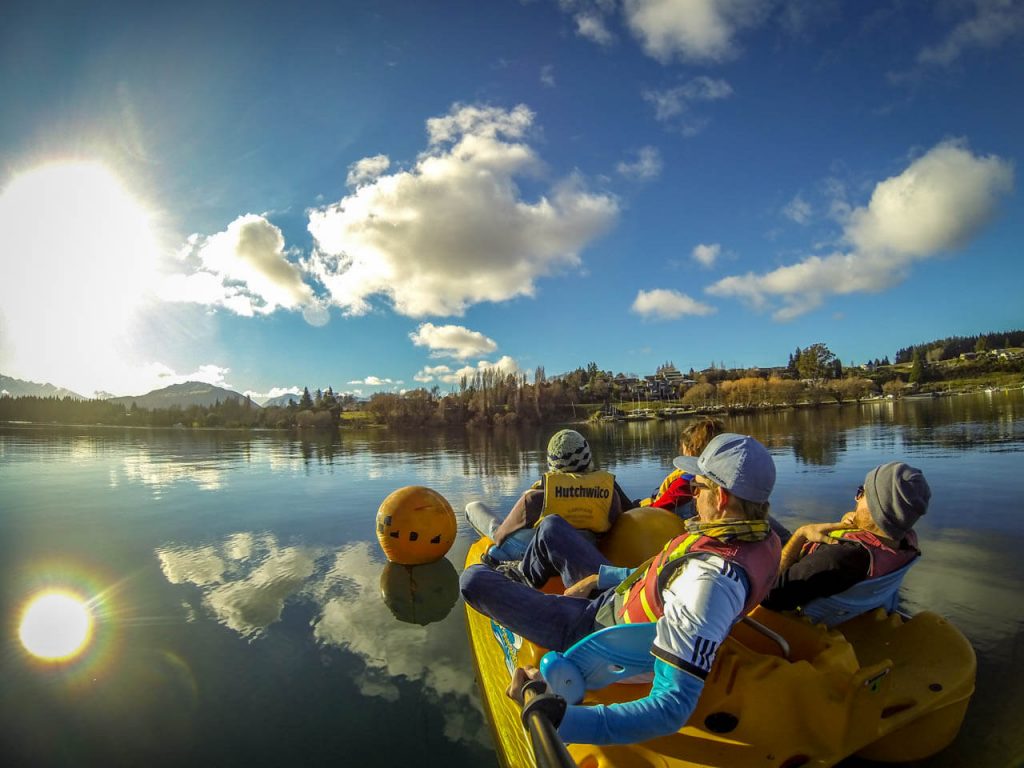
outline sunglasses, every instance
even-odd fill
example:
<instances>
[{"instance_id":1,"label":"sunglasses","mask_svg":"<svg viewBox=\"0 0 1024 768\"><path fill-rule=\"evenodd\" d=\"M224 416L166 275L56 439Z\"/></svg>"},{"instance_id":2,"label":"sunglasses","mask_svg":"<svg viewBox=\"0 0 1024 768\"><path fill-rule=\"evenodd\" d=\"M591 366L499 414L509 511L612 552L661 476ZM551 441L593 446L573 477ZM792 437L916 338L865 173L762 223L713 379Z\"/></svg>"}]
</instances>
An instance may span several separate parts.
<instances>
[{"instance_id":1,"label":"sunglasses","mask_svg":"<svg viewBox=\"0 0 1024 768\"><path fill-rule=\"evenodd\" d=\"M865 486L861 485L857 487L855 495L855 500L860 500L864 495L864 487Z\"/></svg>"},{"instance_id":2,"label":"sunglasses","mask_svg":"<svg viewBox=\"0 0 1024 768\"><path fill-rule=\"evenodd\" d=\"M690 481L691 494L694 498L698 496L702 490L710 490L710 486L695 479Z\"/></svg>"}]
</instances>

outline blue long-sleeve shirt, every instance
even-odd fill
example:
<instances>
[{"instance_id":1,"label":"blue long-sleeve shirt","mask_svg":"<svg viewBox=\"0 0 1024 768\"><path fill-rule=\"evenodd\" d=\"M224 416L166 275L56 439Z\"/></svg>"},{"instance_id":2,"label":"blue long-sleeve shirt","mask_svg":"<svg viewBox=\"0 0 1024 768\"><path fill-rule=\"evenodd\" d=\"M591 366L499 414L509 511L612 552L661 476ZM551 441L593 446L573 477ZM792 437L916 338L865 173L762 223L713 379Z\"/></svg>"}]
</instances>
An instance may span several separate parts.
<instances>
[{"instance_id":1,"label":"blue long-sleeve shirt","mask_svg":"<svg viewBox=\"0 0 1024 768\"><path fill-rule=\"evenodd\" d=\"M716 555L689 558L663 593L665 613L657 622L654 644L654 680L649 695L636 701L605 705L569 705L558 733L565 742L597 744L629 744L676 732L683 726L695 707L718 649L743 611L748 585L745 573ZM601 566L598 581L599 588L613 586L629 573L629 569Z\"/></svg>"}]
</instances>

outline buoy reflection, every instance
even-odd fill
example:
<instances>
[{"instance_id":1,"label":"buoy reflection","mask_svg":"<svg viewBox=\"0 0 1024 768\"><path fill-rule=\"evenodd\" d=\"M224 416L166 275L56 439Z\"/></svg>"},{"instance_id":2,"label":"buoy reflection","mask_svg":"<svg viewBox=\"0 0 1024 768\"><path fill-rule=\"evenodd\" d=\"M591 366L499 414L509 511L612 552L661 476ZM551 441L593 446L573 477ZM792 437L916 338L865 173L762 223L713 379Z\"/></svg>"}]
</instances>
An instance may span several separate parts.
<instances>
[{"instance_id":1,"label":"buoy reflection","mask_svg":"<svg viewBox=\"0 0 1024 768\"><path fill-rule=\"evenodd\" d=\"M19 628L19 637L25 649L38 658L49 661L68 660L80 653L89 642L93 628L93 618L85 602L72 594L61 592L48 592L33 598L25 610Z\"/></svg>"},{"instance_id":2,"label":"buoy reflection","mask_svg":"<svg viewBox=\"0 0 1024 768\"><path fill-rule=\"evenodd\" d=\"M390 562L386 564L381 574L380 585L383 600L396 618L407 623L425 625L445 619L458 598L458 576L450 560L442 559L426 565L404 566Z\"/></svg>"}]
</instances>

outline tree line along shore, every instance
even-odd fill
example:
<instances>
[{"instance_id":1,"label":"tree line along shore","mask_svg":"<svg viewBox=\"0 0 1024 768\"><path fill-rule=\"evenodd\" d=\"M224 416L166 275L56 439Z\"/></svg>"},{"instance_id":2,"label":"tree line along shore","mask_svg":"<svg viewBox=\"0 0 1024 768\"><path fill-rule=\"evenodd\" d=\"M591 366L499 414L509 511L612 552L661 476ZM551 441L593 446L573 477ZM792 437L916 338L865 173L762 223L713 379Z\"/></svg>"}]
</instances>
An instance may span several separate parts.
<instances>
[{"instance_id":1,"label":"tree line along shore","mask_svg":"<svg viewBox=\"0 0 1024 768\"><path fill-rule=\"evenodd\" d=\"M478 426L483 427L559 423L602 418L630 417L640 411L667 417L861 402L869 398L951 394L993 388L1008 388L1024 386L1024 349L1002 348L963 353L951 359L929 360L924 347L910 348L910 359L890 364L886 359L844 369L825 344L816 344L792 354L786 367L771 369L730 369L715 366L683 376L669 362L659 367L657 374L641 379L601 370L595 363L558 376L547 377L540 366L529 383L525 373L511 374L488 368L463 379L447 393L437 388L378 393L363 401L331 391L304 392L299 401L283 406L259 407L247 399L228 398L213 404L148 409L129 404L64 397L0 397L0 421L172 428L333 429L369 425L412 427Z\"/></svg>"}]
</instances>

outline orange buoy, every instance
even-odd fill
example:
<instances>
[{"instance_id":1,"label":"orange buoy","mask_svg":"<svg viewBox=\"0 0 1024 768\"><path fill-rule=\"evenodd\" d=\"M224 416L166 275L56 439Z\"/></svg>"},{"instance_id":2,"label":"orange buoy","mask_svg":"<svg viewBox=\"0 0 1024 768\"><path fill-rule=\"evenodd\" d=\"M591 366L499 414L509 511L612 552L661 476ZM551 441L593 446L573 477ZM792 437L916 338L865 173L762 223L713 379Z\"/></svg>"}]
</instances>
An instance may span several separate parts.
<instances>
[{"instance_id":1,"label":"orange buoy","mask_svg":"<svg viewBox=\"0 0 1024 768\"><path fill-rule=\"evenodd\" d=\"M381 504L376 517L376 529L379 542L388 560L401 565L418 565L437 561L445 555L454 541L457 529L455 514L451 506L443 496L432 489L420 486L408 486L392 492Z\"/></svg>"}]
</instances>

